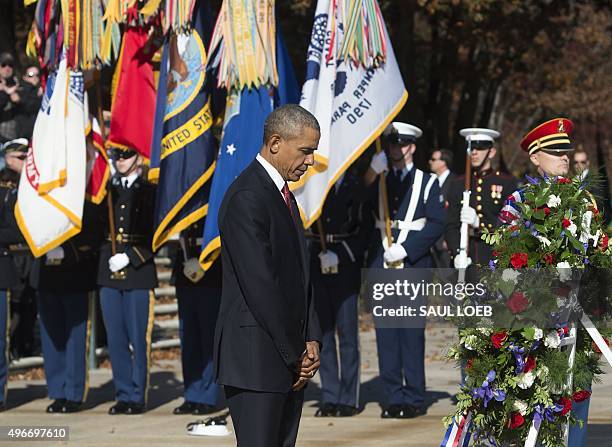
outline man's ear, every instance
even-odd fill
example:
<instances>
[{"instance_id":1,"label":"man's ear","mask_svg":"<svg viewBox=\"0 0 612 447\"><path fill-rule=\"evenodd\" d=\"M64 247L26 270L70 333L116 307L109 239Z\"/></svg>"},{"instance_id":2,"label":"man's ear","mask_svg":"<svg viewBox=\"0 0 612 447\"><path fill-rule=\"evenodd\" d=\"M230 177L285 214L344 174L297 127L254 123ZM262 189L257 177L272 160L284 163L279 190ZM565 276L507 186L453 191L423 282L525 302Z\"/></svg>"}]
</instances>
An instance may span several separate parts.
<instances>
[{"instance_id":1,"label":"man's ear","mask_svg":"<svg viewBox=\"0 0 612 447\"><path fill-rule=\"evenodd\" d=\"M491 147L491 149L489 151L488 158L492 160L495 156L497 151L496 147Z\"/></svg>"},{"instance_id":2,"label":"man's ear","mask_svg":"<svg viewBox=\"0 0 612 447\"><path fill-rule=\"evenodd\" d=\"M281 137L277 134L273 134L268 140L267 146L269 150L272 154L276 154L278 153L280 149L280 145Z\"/></svg>"},{"instance_id":3,"label":"man's ear","mask_svg":"<svg viewBox=\"0 0 612 447\"><path fill-rule=\"evenodd\" d=\"M411 143L409 148L409 152L413 155L415 153L416 149L416 145L415 143Z\"/></svg>"},{"instance_id":4,"label":"man's ear","mask_svg":"<svg viewBox=\"0 0 612 447\"><path fill-rule=\"evenodd\" d=\"M529 156L531 162L537 167L539 167L540 166L538 154L536 153L534 153Z\"/></svg>"}]
</instances>

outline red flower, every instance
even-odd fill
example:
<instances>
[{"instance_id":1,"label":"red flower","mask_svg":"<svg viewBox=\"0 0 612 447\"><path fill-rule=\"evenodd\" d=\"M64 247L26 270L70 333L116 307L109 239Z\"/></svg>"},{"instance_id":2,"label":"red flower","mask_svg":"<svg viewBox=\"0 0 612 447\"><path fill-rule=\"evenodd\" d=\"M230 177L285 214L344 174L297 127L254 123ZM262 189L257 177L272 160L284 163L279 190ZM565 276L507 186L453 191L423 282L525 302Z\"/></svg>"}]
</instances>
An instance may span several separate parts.
<instances>
[{"instance_id":1,"label":"red flower","mask_svg":"<svg viewBox=\"0 0 612 447\"><path fill-rule=\"evenodd\" d=\"M517 268L515 269L519 268L526 267L528 262L528 254L523 252L519 252L521 253L516 253L512 254L510 260L512 267Z\"/></svg>"},{"instance_id":2,"label":"red flower","mask_svg":"<svg viewBox=\"0 0 612 447\"><path fill-rule=\"evenodd\" d=\"M493 257L497 258L499 256L499 252L497 250L493 250L492 255Z\"/></svg>"},{"instance_id":3,"label":"red flower","mask_svg":"<svg viewBox=\"0 0 612 447\"><path fill-rule=\"evenodd\" d=\"M520 228L516 225L513 225L509 227L509 230L512 231L516 231Z\"/></svg>"},{"instance_id":4,"label":"red flower","mask_svg":"<svg viewBox=\"0 0 612 447\"><path fill-rule=\"evenodd\" d=\"M467 361L466 365L466 369L468 370L472 368L474 360L475 359L471 358Z\"/></svg>"},{"instance_id":5,"label":"red flower","mask_svg":"<svg viewBox=\"0 0 612 447\"><path fill-rule=\"evenodd\" d=\"M561 397L558 403L562 405L563 407L564 408L560 411L561 416L565 416L572 408L572 402L569 398L565 397Z\"/></svg>"},{"instance_id":6,"label":"red flower","mask_svg":"<svg viewBox=\"0 0 612 447\"><path fill-rule=\"evenodd\" d=\"M582 390L575 392L573 395L573 401L577 402L581 402L587 399L591 396L591 392L586 390Z\"/></svg>"},{"instance_id":7,"label":"red flower","mask_svg":"<svg viewBox=\"0 0 612 447\"><path fill-rule=\"evenodd\" d=\"M554 258L552 254L545 254L544 259L546 264L550 265L553 264L554 260Z\"/></svg>"},{"instance_id":8,"label":"red flower","mask_svg":"<svg viewBox=\"0 0 612 447\"><path fill-rule=\"evenodd\" d=\"M491 335L491 339L493 346L497 349L501 348L501 347L508 337L508 333L504 331L500 331L495 333Z\"/></svg>"},{"instance_id":9,"label":"red flower","mask_svg":"<svg viewBox=\"0 0 612 447\"><path fill-rule=\"evenodd\" d=\"M544 212L546 217L547 216L549 215L551 211L549 207L544 207Z\"/></svg>"},{"instance_id":10,"label":"red flower","mask_svg":"<svg viewBox=\"0 0 612 447\"><path fill-rule=\"evenodd\" d=\"M558 183L561 184L567 184L571 183L571 180L567 178L563 177L559 177L557 180Z\"/></svg>"},{"instance_id":11,"label":"red flower","mask_svg":"<svg viewBox=\"0 0 612 447\"><path fill-rule=\"evenodd\" d=\"M601 354L602 352L598 346L597 346L595 342L592 342L592 347L595 352ZM609 343L608 339L604 338L606 345L610 346L610 341Z\"/></svg>"},{"instance_id":12,"label":"red flower","mask_svg":"<svg viewBox=\"0 0 612 447\"><path fill-rule=\"evenodd\" d=\"M529 356L526 361L524 369L524 371L522 372L526 373L533 370L536 366L536 361L535 357L531 356Z\"/></svg>"},{"instance_id":13,"label":"red flower","mask_svg":"<svg viewBox=\"0 0 612 447\"><path fill-rule=\"evenodd\" d=\"M569 227L571 225L571 221L569 219L565 218L563 218L562 223L562 225L564 229Z\"/></svg>"},{"instance_id":14,"label":"red flower","mask_svg":"<svg viewBox=\"0 0 612 447\"><path fill-rule=\"evenodd\" d=\"M529 302L526 297L522 292L514 292L506 302L506 306L513 314L517 314L522 312L529 307Z\"/></svg>"},{"instance_id":15,"label":"red flower","mask_svg":"<svg viewBox=\"0 0 612 447\"><path fill-rule=\"evenodd\" d=\"M508 427L511 429L519 428L520 427L524 424L525 420L523 416L519 413L512 413L508 422Z\"/></svg>"},{"instance_id":16,"label":"red flower","mask_svg":"<svg viewBox=\"0 0 612 447\"><path fill-rule=\"evenodd\" d=\"M600 243L601 249L605 251L608 247L609 241L609 236L606 234L604 234Z\"/></svg>"}]
</instances>

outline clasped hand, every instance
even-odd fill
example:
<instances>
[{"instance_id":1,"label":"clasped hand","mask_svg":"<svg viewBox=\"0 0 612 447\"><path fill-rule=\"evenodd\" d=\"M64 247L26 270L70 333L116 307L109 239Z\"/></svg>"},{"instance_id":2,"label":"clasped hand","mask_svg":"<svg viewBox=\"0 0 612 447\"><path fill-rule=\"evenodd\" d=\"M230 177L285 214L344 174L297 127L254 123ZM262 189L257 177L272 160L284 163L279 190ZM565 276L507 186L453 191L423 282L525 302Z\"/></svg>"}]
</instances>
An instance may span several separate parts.
<instances>
[{"instance_id":1,"label":"clasped hand","mask_svg":"<svg viewBox=\"0 0 612 447\"><path fill-rule=\"evenodd\" d=\"M319 343L316 341L310 341L306 343L306 349L296 369L296 378L292 388L293 391L299 391L304 388L308 381L314 377L320 366L320 360Z\"/></svg>"}]
</instances>

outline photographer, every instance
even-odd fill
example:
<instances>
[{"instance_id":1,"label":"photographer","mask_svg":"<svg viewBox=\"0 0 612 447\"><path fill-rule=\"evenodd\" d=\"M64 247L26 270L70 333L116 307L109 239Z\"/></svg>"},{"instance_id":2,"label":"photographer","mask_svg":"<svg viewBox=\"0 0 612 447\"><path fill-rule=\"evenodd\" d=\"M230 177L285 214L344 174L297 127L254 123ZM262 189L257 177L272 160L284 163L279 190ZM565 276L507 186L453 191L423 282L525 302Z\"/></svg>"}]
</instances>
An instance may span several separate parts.
<instances>
[{"instance_id":1,"label":"photographer","mask_svg":"<svg viewBox=\"0 0 612 447\"><path fill-rule=\"evenodd\" d=\"M15 62L13 56L9 53L5 52L0 55L0 137L2 141L14 139L18 137L16 115L18 111L18 105L20 102L20 96L18 92L19 86L17 79L14 76L14 68Z\"/></svg>"}]
</instances>

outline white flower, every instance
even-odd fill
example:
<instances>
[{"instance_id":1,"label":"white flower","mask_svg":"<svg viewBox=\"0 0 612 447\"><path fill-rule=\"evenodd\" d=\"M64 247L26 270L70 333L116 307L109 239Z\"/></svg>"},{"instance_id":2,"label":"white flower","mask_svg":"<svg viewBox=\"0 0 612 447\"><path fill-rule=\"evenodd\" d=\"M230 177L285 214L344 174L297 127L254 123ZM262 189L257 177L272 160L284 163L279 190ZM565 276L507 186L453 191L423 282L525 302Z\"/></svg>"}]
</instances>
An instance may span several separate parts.
<instances>
[{"instance_id":1,"label":"white flower","mask_svg":"<svg viewBox=\"0 0 612 447\"><path fill-rule=\"evenodd\" d=\"M567 281L572 278L571 277L571 267L569 263L570 262L565 261L561 262L560 262L556 265L559 276L560 281Z\"/></svg>"},{"instance_id":2,"label":"white flower","mask_svg":"<svg viewBox=\"0 0 612 447\"><path fill-rule=\"evenodd\" d=\"M601 235L601 230L598 230L595 235L592 236L593 240L593 247L597 248L599 238Z\"/></svg>"},{"instance_id":3,"label":"white flower","mask_svg":"<svg viewBox=\"0 0 612 447\"><path fill-rule=\"evenodd\" d=\"M478 337L475 335L469 335L465 337L464 344L465 348L469 350L475 350L474 346L476 345L478 341Z\"/></svg>"},{"instance_id":4,"label":"white flower","mask_svg":"<svg viewBox=\"0 0 612 447\"><path fill-rule=\"evenodd\" d=\"M513 284L517 284L517 278L521 275L518 271L510 269L505 269L502 274L502 280L506 282L512 282Z\"/></svg>"},{"instance_id":5,"label":"white flower","mask_svg":"<svg viewBox=\"0 0 612 447\"><path fill-rule=\"evenodd\" d=\"M533 328L535 329L534 336L534 340L538 340L542 339L543 335L543 330L539 328Z\"/></svg>"},{"instance_id":6,"label":"white flower","mask_svg":"<svg viewBox=\"0 0 612 447\"><path fill-rule=\"evenodd\" d=\"M517 376L517 385L522 389L526 389L530 388L533 384L535 379L535 376L532 371L530 371L526 373L522 373Z\"/></svg>"},{"instance_id":7,"label":"white flower","mask_svg":"<svg viewBox=\"0 0 612 447\"><path fill-rule=\"evenodd\" d=\"M561 341L559 336L557 332L556 331L552 331L547 334L543 344L547 347L554 348L558 348L560 344Z\"/></svg>"},{"instance_id":8,"label":"white flower","mask_svg":"<svg viewBox=\"0 0 612 447\"><path fill-rule=\"evenodd\" d=\"M565 229L570 232L572 236L574 236L575 238L577 231L577 226L571 221L569 222L571 222L570 226L569 226Z\"/></svg>"},{"instance_id":9,"label":"white flower","mask_svg":"<svg viewBox=\"0 0 612 447\"><path fill-rule=\"evenodd\" d=\"M518 399L514 402L513 406L513 410L518 411L523 417L527 412L528 408L528 403L522 400Z\"/></svg>"},{"instance_id":10,"label":"white flower","mask_svg":"<svg viewBox=\"0 0 612 447\"><path fill-rule=\"evenodd\" d=\"M543 236L539 235L537 235L536 238L541 242L544 247L547 247L551 245L551 241L547 238Z\"/></svg>"},{"instance_id":11,"label":"white flower","mask_svg":"<svg viewBox=\"0 0 612 447\"><path fill-rule=\"evenodd\" d=\"M561 200L560 197L553 194L552 194L548 197L547 206L551 208L552 208L556 207L561 204Z\"/></svg>"},{"instance_id":12,"label":"white flower","mask_svg":"<svg viewBox=\"0 0 612 447\"><path fill-rule=\"evenodd\" d=\"M592 211L588 211L583 214L581 224L581 235L579 239L581 243L587 243L589 239L593 237L590 233L593 214Z\"/></svg>"}]
</instances>

